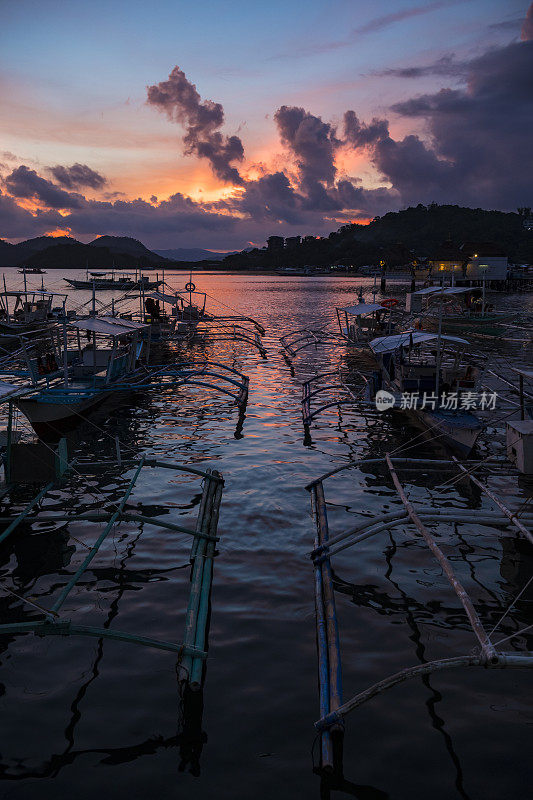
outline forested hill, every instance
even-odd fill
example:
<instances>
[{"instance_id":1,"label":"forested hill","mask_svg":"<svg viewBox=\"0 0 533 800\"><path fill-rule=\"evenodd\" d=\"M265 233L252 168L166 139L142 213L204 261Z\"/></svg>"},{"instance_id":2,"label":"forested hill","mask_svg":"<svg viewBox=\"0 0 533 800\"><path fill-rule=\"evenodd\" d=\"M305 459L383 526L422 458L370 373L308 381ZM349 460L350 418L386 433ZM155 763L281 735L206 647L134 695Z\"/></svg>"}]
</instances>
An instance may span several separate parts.
<instances>
[{"instance_id":1,"label":"forested hill","mask_svg":"<svg viewBox=\"0 0 533 800\"><path fill-rule=\"evenodd\" d=\"M406 263L412 256L429 256L445 242L450 240L456 247L466 242L482 242L495 244L512 261L520 263L533 263L533 232L524 228L524 219L531 216L530 209L523 209L520 214L435 204L427 206L420 205L377 217L369 225L353 224L345 225L323 238L305 237L300 244L291 243L281 250L257 249L228 256L224 262L229 266L276 266L280 264L303 265L344 263L357 265L376 263L383 258L391 265Z\"/></svg>"}]
</instances>

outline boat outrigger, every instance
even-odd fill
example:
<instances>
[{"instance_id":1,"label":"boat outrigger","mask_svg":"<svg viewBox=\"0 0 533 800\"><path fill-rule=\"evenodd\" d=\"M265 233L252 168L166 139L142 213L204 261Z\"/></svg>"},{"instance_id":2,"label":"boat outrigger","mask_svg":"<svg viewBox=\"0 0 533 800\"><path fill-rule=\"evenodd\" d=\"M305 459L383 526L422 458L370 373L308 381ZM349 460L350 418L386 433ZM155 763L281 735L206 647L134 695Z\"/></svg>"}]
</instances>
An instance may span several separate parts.
<instances>
[{"instance_id":1,"label":"boat outrigger","mask_svg":"<svg viewBox=\"0 0 533 800\"><path fill-rule=\"evenodd\" d=\"M505 604L496 603L494 617L490 615L490 604L475 603L480 583L474 572L477 559L470 556L463 578L456 569L457 553L466 547L465 539L475 527L509 530L530 547L533 542L533 518L518 484L513 509L487 486L490 477L502 474L502 461L469 462L466 468L456 460L426 459L386 452L383 457L362 458L333 469L307 485L316 532L311 556L314 575L319 696L319 717L314 724L320 738L320 772L326 787L336 788L343 783L343 737L347 716L375 697L407 681L444 671L477 668L484 670L533 669L533 653L527 645L530 626L522 621L516 603L531 582L531 577L516 597ZM367 629L369 622L368 614L380 610L382 620L389 620L396 610L388 595L376 587L377 576L368 570L368 558L372 557L372 567L377 568L383 552L387 553L387 580L392 570L391 553L402 550L404 555L415 549L417 556L409 565L409 572L419 573L418 583L426 589L428 599L423 601L407 595L397 583L393 582L399 596L396 625L405 617L409 622L408 637L415 643L418 662L380 679L379 671L371 686L346 699L343 694L341 635L335 596L339 591L352 596ZM420 627L439 623L439 617L447 605L456 630L466 629L472 636L474 647L468 639L467 649L453 650L428 658ZM329 528L328 515L340 511L338 500L327 502L325 482L334 476L338 480L348 475L361 487L350 496L358 498L354 508L346 507L348 525L339 526L339 514L335 514L335 532ZM386 479L390 491L385 508L379 514L371 513L363 499L369 471L379 472L380 485ZM474 484L479 499L474 503L451 500L449 493L438 495L436 491L445 475L449 478L442 486L461 480ZM363 563L367 566L352 579L343 579L338 554L358 547L360 559L348 561L349 566ZM378 664L379 648L390 649L390 641L384 637L376 621L366 648L375 647L371 664ZM431 480L438 484L429 502L422 503L414 490L421 481L426 499ZM397 530L417 548L397 547L393 537ZM424 551L437 562L429 580L426 562L420 560ZM453 604L441 597L443 583L449 587ZM471 555L479 545L475 538L469 538L468 551ZM395 546L384 547L379 534L387 535ZM446 549L456 554L452 563L443 550L443 540ZM501 538L493 534L490 539L492 550ZM462 581L474 583L476 594L469 594L469 584ZM509 535L503 541L515 541Z\"/></svg>"}]
</instances>

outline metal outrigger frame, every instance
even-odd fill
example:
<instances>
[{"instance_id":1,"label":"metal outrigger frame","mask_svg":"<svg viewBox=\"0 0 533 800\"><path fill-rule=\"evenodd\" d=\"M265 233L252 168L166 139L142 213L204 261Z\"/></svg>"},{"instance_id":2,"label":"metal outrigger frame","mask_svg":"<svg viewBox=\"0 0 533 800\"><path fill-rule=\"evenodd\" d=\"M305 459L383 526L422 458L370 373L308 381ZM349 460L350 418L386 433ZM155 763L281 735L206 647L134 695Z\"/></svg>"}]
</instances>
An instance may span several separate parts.
<instances>
[{"instance_id":1,"label":"metal outrigger frame","mask_svg":"<svg viewBox=\"0 0 533 800\"><path fill-rule=\"evenodd\" d=\"M202 687L204 665L207 655L207 632L216 543L220 540L217 534L218 517L224 482L219 472L212 470L202 470L156 459L142 458L139 462L129 463L128 469L134 469L134 473L114 512L100 512L92 514L73 514L41 513L40 504L45 497L58 483L53 479L13 518L2 517L2 522L9 522L0 535L0 545L14 534L23 522L50 521L67 523L81 521L105 524L85 557L50 608L37 604L32 599L16 596L22 601L38 611L41 618L29 621L23 620L0 625L0 636L32 633L37 636L56 635L64 636L75 635L117 640L129 644L171 652L177 656L179 665L185 672L187 686L195 692ZM105 540L121 522L142 524L190 536L192 540L190 555L191 573L191 584L186 616L183 642L164 641L140 634L103 627L79 625L62 615L62 609L72 590L79 584ZM144 468L161 468L204 479L198 516L194 527L187 527L152 516L134 513L127 509L127 503ZM101 462L96 464L84 463L83 467L99 469L110 465ZM80 471L81 463L76 461L67 466L65 474L76 464L76 472Z\"/></svg>"},{"instance_id":2,"label":"metal outrigger frame","mask_svg":"<svg viewBox=\"0 0 533 800\"><path fill-rule=\"evenodd\" d=\"M350 375L356 375L363 380L362 391L358 394L353 390L340 369L319 374L308 380L302 384L302 415L304 427L308 428L314 418L327 409L344 405L363 408L368 407L375 410L375 405L365 398L368 387L368 379L361 371L351 371ZM323 392L335 389L344 391L347 396L334 399L312 410L311 400ZM331 383L319 384L323 379L335 376L339 379L337 383Z\"/></svg>"},{"instance_id":3,"label":"metal outrigger frame","mask_svg":"<svg viewBox=\"0 0 533 800\"><path fill-rule=\"evenodd\" d=\"M292 357L296 356L298 352L306 348L314 345L316 350L320 344L344 342L344 339L338 334L322 329L315 330L307 328L302 328L291 332L281 337L280 340L283 350Z\"/></svg>"},{"instance_id":4,"label":"metal outrigger frame","mask_svg":"<svg viewBox=\"0 0 533 800\"><path fill-rule=\"evenodd\" d=\"M204 360L197 362L178 362L177 364L157 365L150 365L150 381L156 380L158 389L174 388L186 385L194 385L216 390L231 397L241 413L246 406L248 397L249 378L239 371L220 362ZM211 381L212 378L221 380L224 384L228 384L232 388L227 388ZM203 377L207 380L198 380Z\"/></svg>"},{"instance_id":5,"label":"metal outrigger frame","mask_svg":"<svg viewBox=\"0 0 533 800\"><path fill-rule=\"evenodd\" d=\"M465 667L482 667L486 669L522 668L533 669L533 651L511 652L502 650L491 640L495 629L487 632L466 590L456 576L450 562L426 526L433 523L461 523L514 528L523 537L533 544L533 513L512 513L498 497L472 474L475 469L501 467L501 462L478 462L465 466L456 460L398 458L386 453L385 457L355 461L332 470L306 486L311 495L311 506L316 530L314 548L311 554L314 570L317 652L318 658L320 717L315 724L321 740L321 768L326 775L342 772L342 742L345 718L349 713L383 692L409 679L447 670ZM404 525L413 525L432 553L462 605L470 627L477 641L477 648L469 654L435 660L408 667L379 681L348 700L343 699L340 640L333 584L332 556L382 532ZM347 469L384 464L404 508L374 517L367 517L354 527L334 535L329 532L324 485L326 479ZM440 473L449 469L472 482L493 501L495 508L489 511L440 510L430 506L416 508L408 498L397 474L398 469ZM526 629L502 640L521 635Z\"/></svg>"},{"instance_id":6,"label":"metal outrigger frame","mask_svg":"<svg viewBox=\"0 0 533 800\"><path fill-rule=\"evenodd\" d=\"M255 322L256 329L252 330L235 322L230 322L231 318L223 318L217 317L210 321L201 321L191 334L191 338L199 337L215 342L243 342L257 349L262 358L267 359L267 352L261 341L261 335L264 335L264 329ZM248 318L242 318L246 321Z\"/></svg>"}]
</instances>

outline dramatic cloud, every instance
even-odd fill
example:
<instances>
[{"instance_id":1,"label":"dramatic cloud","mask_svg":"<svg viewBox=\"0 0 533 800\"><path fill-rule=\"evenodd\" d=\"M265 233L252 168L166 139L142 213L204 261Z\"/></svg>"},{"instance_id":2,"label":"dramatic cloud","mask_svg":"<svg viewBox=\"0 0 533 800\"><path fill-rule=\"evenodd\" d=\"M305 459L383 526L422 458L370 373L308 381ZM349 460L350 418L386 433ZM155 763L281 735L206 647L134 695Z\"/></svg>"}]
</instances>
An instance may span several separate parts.
<instances>
[{"instance_id":1,"label":"dramatic cloud","mask_svg":"<svg viewBox=\"0 0 533 800\"><path fill-rule=\"evenodd\" d=\"M85 187L96 189L101 189L107 182L103 176L86 165L78 163L76 163L69 167L58 165L54 167L49 167L49 171L60 185L70 190Z\"/></svg>"},{"instance_id":2,"label":"dramatic cloud","mask_svg":"<svg viewBox=\"0 0 533 800\"><path fill-rule=\"evenodd\" d=\"M37 172L23 165L13 170L5 179L5 185L11 195L15 197L35 200L41 202L50 208L59 209L79 208L85 203L84 198L80 195L67 192L37 174Z\"/></svg>"},{"instance_id":3,"label":"dramatic cloud","mask_svg":"<svg viewBox=\"0 0 533 800\"><path fill-rule=\"evenodd\" d=\"M394 111L404 117L418 118L426 125L431 138L428 144L415 137L407 137L401 143L384 138L378 142L375 151L375 164L409 202L434 198L449 202L460 202L499 208L513 208L528 201L531 196L531 151L530 132L533 127L533 42L518 42L490 51L469 63L467 77L467 88L463 90L444 89L434 94L423 95L393 106Z\"/></svg>"},{"instance_id":4,"label":"dramatic cloud","mask_svg":"<svg viewBox=\"0 0 533 800\"><path fill-rule=\"evenodd\" d=\"M276 111L274 116L282 142L286 146L293 152L296 157L301 183L304 188L312 188L319 181L323 181L330 186L333 182L336 174L335 159L335 152L341 143L336 137L334 128L328 123L323 122L320 117L315 116L298 107L283 106Z\"/></svg>"},{"instance_id":5,"label":"dramatic cloud","mask_svg":"<svg viewBox=\"0 0 533 800\"><path fill-rule=\"evenodd\" d=\"M350 110L344 114L344 133L346 142L350 144L355 148L369 146L384 138L388 137L389 132L387 120L381 120L374 117L369 125L360 122L354 111Z\"/></svg>"},{"instance_id":6,"label":"dramatic cloud","mask_svg":"<svg viewBox=\"0 0 533 800\"><path fill-rule=\"evenodd\" d=\"M242 162L244 156L244 149L240 138L236 136L225 136L218 129L224 124L224 112L221 104L208 100L202 102L195 86L188 81L183 71L176 66L171 72L167 81L147 87L147 103L166 113L169 119L182 125L187 129L184 139L187 153L194 154L208 160L215 175L223 181L236 185L242 185L243 181L237 168L231 165L234 161Z\"/></svg>"},{"instance_id":7,"label":"dramatic cloud","mask_svg":"<svg viewBox=\"0 0 533 800\"><path fill-rule=\"evenodd\" d=\"M521 39L524 41L529 41L533 40L533 2L529 7L525 18L522 26L521 35Z\"/></svg>"},{"instance_id":8,"label":"dramatic cloud","mask_svg":"<svg viewBox=\"0 0 533 800\"><path fill-rule=\"evenodd\" d=\"M17 204L13 198L5 194L0 189L0 235L9 238L22 238L40 235L59 226L62 220L61 215L56 211L50 211L31 213Z\"/></svg>"},{"instance_id":9,"label":"dramatic cloud","mask_svg":"<svg viewBox=\"0 0 533 800\"><path fill-rule=\"evenodd\" d=\"M50 168L56 182L46 179L26 164L15 167L1 182L4 192L0 192L0 237L13 238L33 236L51 230L70 230L73 235L92 236L99 234L129 235L144 239L151 247L192 246L231 249L244 246L248 241L261 241L274 232L284 235L312 233L323 235L347 221L370 217L402 206L432 201L504 209L531 205L532 168L530 132L533 128L533 43L531 36L533 12L530 7L520 41L491 49L481 56L459 65L451 56L424 67L403 68L403 78L461 69L462 86L414 96L394 105L391 111L402 119L402 128L412 119L415 133L394 139L394 121L375 117L366 123L352 110L345 111L339 134L333 124L301 107L283 105L273 115L281 142L285 147L291 164L271 172L264 166L260 177L250 181L233 164L245 159L241 139L223 135L224 111L220 103L202 101L196 89L176 66L168 80L148 88L148 102L185 127L184 143L188 153L207 160L220 180L236 188L220 201L195 201L179 193L162 202L153 194L149 200L113 196L101 190L105 179L85 164ZM351 150L369 157L384 185L367 189L358 177L351 178L338 174L337 161L340 152ZM99 199L90 199L69 189L85 186L97 191ZM18 199L34 202L18 204Z\"/></svg>"}]
</instances>

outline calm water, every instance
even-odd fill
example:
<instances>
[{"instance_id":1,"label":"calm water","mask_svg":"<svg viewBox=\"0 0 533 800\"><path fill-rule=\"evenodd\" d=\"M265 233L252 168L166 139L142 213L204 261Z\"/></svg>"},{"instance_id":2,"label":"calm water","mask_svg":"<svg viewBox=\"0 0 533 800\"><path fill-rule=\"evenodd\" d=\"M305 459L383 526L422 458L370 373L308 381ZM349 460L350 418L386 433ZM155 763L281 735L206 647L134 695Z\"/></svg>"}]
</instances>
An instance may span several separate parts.
<instances>
[{"instance_id":1,"label":"calm water","mask_svg":"<svg viewBox=\"0 0 533 800\"><path fill-rule=\"evenodd\" d=\"M244 421L224 399L193 388L136 398L132 405L96 415L74 450L85 456L113 456L117 434L125 454L146 454L220 470L227 481L221 507L219 555L215 562L209 654L202 726L205 736L198 767L182 763L178 738L181 710L172 655L92 639L20 636L0 641L1 715L0 796L7 798L179 797L228 800L321 797L320 779L312 773L313 722L318 715L312 567L308 558L314 534L305 483L350 458L379 455L408 443L417 433L374 413L326 411L304 441L300 410L301 380L356 358L344 348L308 350L295 360L293 374L280 354L278 336L307 323L326 324L335 305L353 301L359 278L281 278L198 274L195 284L238 312L255 317L267 327L267 360L240 346L192 347L186 354L236 362L250 377L250 395ZM528 673L472 670L412 681L370 702L347 718L344 757L346 786L330 797L391 798L525 798L531 785L532 705ZM424 660L469 652L475 644L454 596L422 544L396 529L337 557L335 565L346 698L400 668ZM111 626L175 641L182 640L188 582L186 537L122 524L99 553L80 588L72 593L64 613L80 623ZM440 527L441 542L487 624L496 620L531 575L532 552L507 531L472 525ZM49 606L87 552L68 533L90 543L95 529L81 522L69 527L26 526L0 555L4 584ZM360 513L395 509L397 499L383 471L365 469L326 483L331 530L343 530ZM138 484L131 502L153 510L158 505L173 506L178 522L190 519L198 505L199 483L149 469ZM122 493L131 475L116 469L87 483L81 476L72 480L84 510L104 507ZM478 495L455 485L430 498L427 481L411 485L403 475L412 497L440 507L487 508ZM503 636L533 621L533 593L527 592L501 628ZM3 621L34 617L30 609L4 593L0 598ZM501 342L496 351L502 363L528 362L529 353ZM52 493L45 507L65 507L73 498L72 486ZM62 289L61 272L46 275L48 288ZM531 298L508 298L500 307L527 306ZM480 455L501 446L492 435L480 447ZM435 453L427 444L409 451L414 455ZM502 492L515 491L511 482L495 479ZM179 288L186 281L178 275L169 280Z\"/></svg>"}]
</instances>

